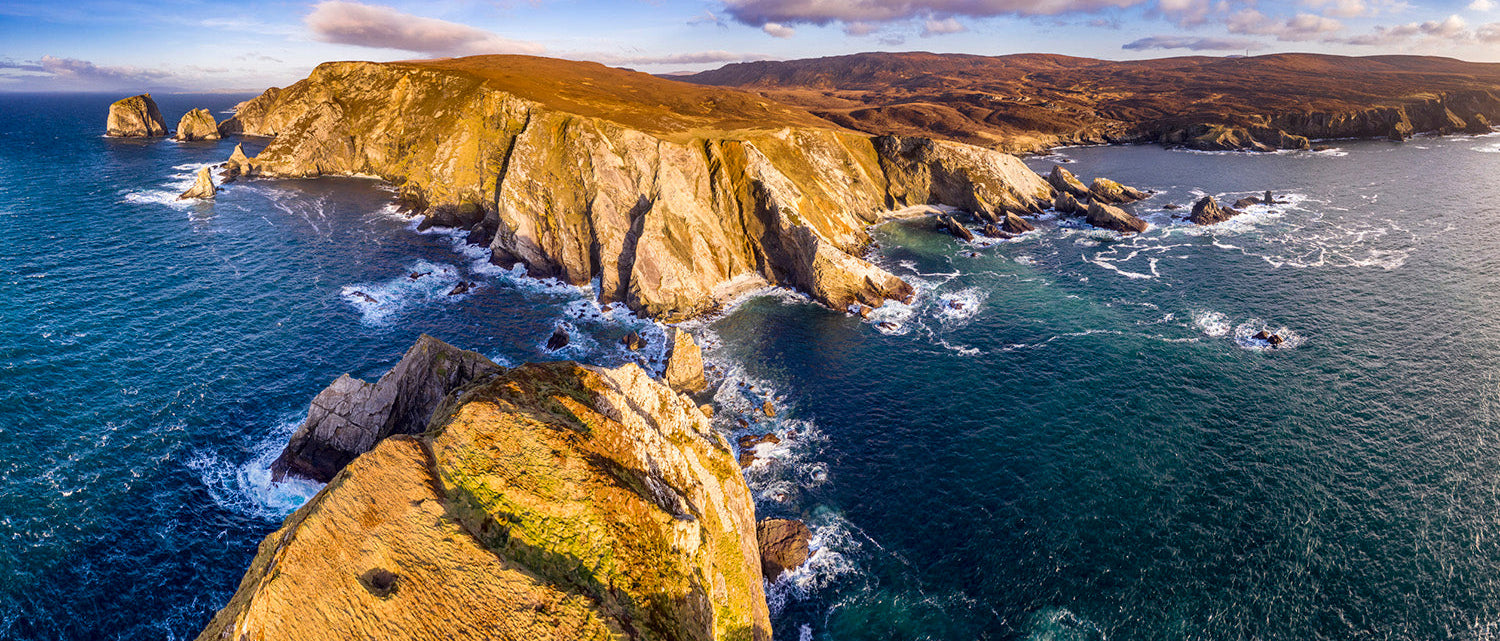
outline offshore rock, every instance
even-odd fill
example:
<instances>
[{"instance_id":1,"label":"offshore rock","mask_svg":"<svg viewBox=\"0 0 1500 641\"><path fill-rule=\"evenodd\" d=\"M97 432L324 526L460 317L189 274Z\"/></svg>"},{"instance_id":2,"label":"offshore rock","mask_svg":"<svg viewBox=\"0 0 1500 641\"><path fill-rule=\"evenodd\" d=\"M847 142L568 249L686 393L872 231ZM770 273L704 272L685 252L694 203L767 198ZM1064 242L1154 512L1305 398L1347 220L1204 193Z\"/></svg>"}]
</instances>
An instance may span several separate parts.
<instances>
[{"instance_id":1,"label":"offshore rock","mask_svg":"<svg viewBox=\"0 0 1500 641\"><path fill-rule=\"evenodd\" d=\"M664 380L670 388L681 393L694 394L705 390L707 386L700 347L696 343L690 333L681 329L674 329L673 334L673 343L664 374Z\"/></svg>"},{"instance_id":2,"label":"offshore rock","mask_svg":"<svg viewBox=\"0 0 1500 641\"><path fill-rule=\"evenodd\" d=\"M1112 230L1126 234L1145 232L1148 226L1146 222L1119 208L1095 200L1088 206L1086 222L1092 226Z\"/></svg>"},{"instance_id":3,"label":"offshore rock","mask_svg":"<svg viewBox=\"0 0 1500 641\"><path fill-rule=\"evenodd\" d=\"M1003 231L1012 234L1019 234L1033 231L1035 228L1032 224L1013 213L1007 213L1000 226Z\"/></svg>"},{"instance_id":4,"label":"offshore rock","mask_svg":"<svg viewBox=\"0 0 1500 641\"><path fill-rule=\"evenodd\" d=\"M939 229L945 230L957 238L964 241L974 241L974 235L965 226L958 222L951 216L944 214L940 214L936 217Z\"/></svg>"},{"instance_id":5,"label":"offshore rock","mask_svg":"<svg viewBox=\"0 0 1500 641\"><path fill-rule=\"evenodd\" d=\"M1187 220L1199 225L1211 225L1226 221L1242 212L1234 208L1221 207L1212 196L1205 196L1196 202Z\"/></svg>"},{"instance_id":6,"label":"offshore rock","mask_svg":"<svg viewBox=\"0 0 1500 641\"><path fill-rule=\"evenodd\" d=\"M459 349L424 333L394 367L373 384L344 375L316 396L310 406L307 418L295 432L284 450L271 466L273 477L279 480L289 473L326 483L354 458L367 451L382 439L395 434L422 433L434 408L449 392L501 370L499 366L477 353Z\"/></svg>"},{"instance_id":7,"label":"offshore rock","mask_svg":"<svg viewBox=\"0 0 1500 641\"><path fill-rule=\"evenodd\" d=\"M779 519L763 519L757 525L757 538L759 543L762 572L767 580L774 581L784 572L798 568L809 558L811 533L806 524L799 520Z\"/></svg>"},{"instance_id":8,"label":"offshore rock","mask_svg":"<svg viewBox=\"0 0 1500 641\"><path fill-rule=\"evenodd\" d=\"M226 183L234 180L242 176L250 176L254 175L253 161L248 158L244 152L241 144L237 143L230 156L224 164L224 169L221 173L221 179Z\"/></svg>"},{"instance_id":9,"label":"offshore rock","mask_svg":"<svg viewBox=\"0 0 1500 641\"><path fill-rule=\"evenodd\" d=\"M567 329L559 325L550 336L546 344L546 349L550 351L557 351L569 345L570 341L570 335Z\"/></svg>"},{"instance_id":10,"label":"offshore rock","mask_svg":"<svg viewBox=\"0 0 1500 641\"><path fill-rule=\"evenodd\" d=\"M193 199L211 199L215 197L217 189L212 180L211 171L211 167L203 167L197 172L195 183L186 191L178 197L178 200Z\"/></svg>"},{"instance_id":11,"label":"offshore rock","mask_svg":"<svg viewBox=\"0 0 1500 641\"><path fill-rule=\"evenodd\" d=\"M1071 193L1063 192L1059 191L1054 200L1053 205L1053 209L1058 212L1064 214L1077 214L1086 212L1086 205L1081 204Z\"/></svg>"},{"instance_id":12,"label":"offshore rock","mask_svg":"<svg viewBox=\"0 0 1500 641\"><path fill-rule=\"evenodd\" d=\"M1049 184L1061 194L1065 194L1078 199L1085 199L1090 197L1090 191L1073 173L1059 165L1055 165L1047 177Z\"/></svg>"},{"instance_id":13,"label":"offshore rock","mask_svg":"<svg viewBox=\"0 0 1500 641\"><path fill-rule=\"evenodd\" d=\"M697 408L632 364L609 370L561 362L511 368L450 395L433 415L428 433L388 437L350 464L261 544L235 595L198 637L200 641L366 639L397 641L423 639L769 641L771 637L751 496L723 440Z\"/></svg>"},{"instance_id":14,"label":"offshore rock","mask_svg":"<svg viewBox=\"0 0 1500 641\"><path fill-rule=\"evenodd\" d=\"M1148 194L1134 188L1123 185L1110 179L1099 177L1094 180L1089 189L1089 194L1092 200L1109 204L1121 204L1133 202L1147 198Z\"/></svg>"},{"instance_id":15,"label":"offshore rock","mask_svg":"<svg viewBox=\"0 0 1500 641\"><path fill-rule=\"evenodd\" d=\"M191 110L180 119L174 139L181 141L208 140L216 140L220 139L218 124L209 110L200 108Z\"/></svg>"},{"instance_id":16,"label":"offshore rock","mask_svg":"<svg viewBox=\"0 0 1500 641\"><path fill-rule=\"evenodd\" d=\"M165 136L168 132L159 110L151 95L147 93L119 100L111 104L108 112L106 136L114 137L148 137Z\"/></svg>"},{"instance_id":17,"label":"offshore rock","mask_svg":"<svg viewBox=\"0 0 1500 641\"><path fill-rule=\"evenodd\" d=\"M584 286L597 278L602 302L620 301L649 317L671 321L703 314L745 292L771 284L797 289L834 309L912 297L911 285L860 257L871 242L866 227L889 220L899 208L919 204L946 205L970 211L1027 213L1052 200L1052 188L1016 158L971 145L917 138L877 137L841 129L802 110L734 90L696 86L594 64L515 56L478 57L410 63L326 63L292 87L269 92L241 106L224 130L276 137L253 161L256 173L267 176L378 175L393 182L418 214L449 207L482 211L494 263L524 264L530 273ZM473 217L457 216L453 222L468 230Z\"/></svg>"}]
</instances>

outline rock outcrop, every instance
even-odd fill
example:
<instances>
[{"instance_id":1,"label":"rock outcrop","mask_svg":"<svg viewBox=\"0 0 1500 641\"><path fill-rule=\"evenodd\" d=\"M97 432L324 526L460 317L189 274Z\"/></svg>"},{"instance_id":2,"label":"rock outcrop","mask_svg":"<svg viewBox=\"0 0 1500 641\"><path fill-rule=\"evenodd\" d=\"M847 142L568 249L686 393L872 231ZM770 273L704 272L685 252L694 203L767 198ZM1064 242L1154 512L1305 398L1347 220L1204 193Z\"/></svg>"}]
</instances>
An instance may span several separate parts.
<instances>
[{"instance_id":1,"label":"rock outcrop","mask_svg":"<svg viewBox=\"0 0 1500 641\"><path fill-rule=\"evenodd\" d=\"M1197 201L1188 217L1189 221L1199 225L1211 225L1226 221L1242 212L1233 208L1223 207L1211 196L1204 196Z\"/></svg>"},{"instance_id":2,"label":"rock outcrop","mask_svg":"<svg viewBox=\"0 0 1500 641\"><path fill-rule=\"evenodd\" d=\"M232 599L199 635L200 641L255 639L315 640L334 639L575 640L651 639L691 641L771 640L751 496L725 442L695 406L632 364L609 370L561 362L505 369L448 395L422 434L386 437L336 475L328 486L264 540Z\"/></svg>"},{"instance_id":3,"label":"rock outcrop","mask_svg":"<svg viewBox=\"0 0 1500 641\"><path fill-rule=\"evenodd\" d=\"M221 179L226 183L234 180L242 176L254 176L254 164L243 151L242 143L237 143L230 156L223 165L224 169L221 173Z\"/></svg>"},{"instance_id":4,"label":"rock outcrop","mask_svg":"<svg viewBox=\"0 0 1500 641\"><path fill-rule=\"evenodd\" d=\"M1108 204L1123 204L1133 202L1147 198L1148 194L1110 179L1099 177L1094 180L1088 189L1091 200Z\"/></svg>"},{"instance_id":5,"label":"rock outcrop","mask_svg":"<svg viewBox=\"0 0 1500 641\"><path fill-rule=\"evenodd\" d=\"M779 519L763 519L757 525L757 535L763 574L767 580L774 581L784 572L798 568L809 559L811 534L806 524L799 520Z\"/></svg>"},{"instance_id":6,"label":"rock outcrop","mask_svg":"<svg viewBox=\"0 0 1500 641\"><path fill-rule=\"evenodd\" d=\"M179 200L192 199L211 199L215 197L217 189L212 180L211 167L203 167L197 173L195 182L191 187L178 197Z\"/></svg>"},{"instance_id":7,"label":"rock outcrop","mask_svg":"<svg viewBox=\"0 0 1500 641\"><path fill-rule=\"evenodd\" d=\"M1058 212L1064 214L1074 214L1085 213L1087 208L1086 204L1081 204L1072 194L1060 191L1056 196L1053 203L1053 209Z\"/></svg>"},{"instance_id":8,"label":"rock outcrop","mask_svg":"<svg viewBox=\"0 0 1500 641\"><path fill-rule=\"evenodd\" d=\"M500 371L500 367L478 353L459 349L424 333L394 367L373 384L343 375L314 398L305 419L271 467L273 477L279 480L289 473L327 483L354 458L369 450L380 440L395 434L417 434L426 430L429 416L446 395L458 388Z\"/></svg>"},{"instance_id":9,"label":"rock outcrop","mask_svg":"<svg viewBox=\"0 0 1500 641\"><path fill-rule=\"evenodd\" d=\"M118 100L110 105L107 120L106 135L113 137L147 137L166 136L168 131L157 106L149 93Z\"/></svg>"},{"instance_id":10,"label":"rock outcrop","mask_svg":"<svg viewBox=\"0 0 1500 641\"><path fill-rule=\"evenodd\" d=\"M199 108L191 110L184 115L179 122L174 139L181 141L208 140L217 140L221 138L217 122L211 113L206 109Z\"/></svg>"},{"instance_id":11,"label":"rock outcrop","mask_svg":"<svg viewBox=\"0 0 1500 641\"><path fill-rule=\"evenodd\" d=\"M1055 165L1047 177L1049 184L1061 194L1069 195L1077 199L1086 199L1091 196L1089 188L1071 172L1060 165Z\"/></svg>"},{"instance_id":12,"label":"rock outcrop","mask_svg":"<svg viewBox=\"0 0 1500 641\"><path fill-rule=\"evenodd\" d=\"M1087 210L1086 222L1095 227L1112 230L1126 234L1145 232L1148 227L1147 223L1120 208L1097 201L1092 201Z\"/></svg>"},{"instance_id":13,"label":"rock outcrop","mask_svg":"<svg viewBox=\"0 0 1500 641\"><path fill-rule=\"evenodd\" d=\"M701 351L690 333L681 329L674 329L673 334L671 351L668 358L663 378L667 385L672 389L685 394L695 394L706 389L707 385Z\"/></svg>"},{"instance_id":14,"label":"rock outcrop","mask_svg":"<svg viewBox=\"0 0 1500 641\"><path fill-rule=\"evenodd\" d=\"M1013 213L1007 213L1000 223L1000 229L1005 232L1011 234L1020 234L1032 231L1035 229L1034 225Z\"/></svg>"},{"instance_id":15,"label":"rock outcrop","mask_svg":"<svg viewBox=\"0 0 1500 641\"><path fill-rule=\"evenodd\" d=\"M974 241L974 234L966 227L951 216L946 214L939 214L936 218L937 225L939 229L946 231L958 239L965 241Z\"/></svg>"},{"instance_id":16,"label":"rock outcrop","mask_svg":"<svg viewBox=\"0 0 1500 641\"><path fill-rule=\"evenodd\" d=\"M696 86L597 65L517 56L480 57L413 63L330 63L319 66L308 79L244 103L223 130L277 138L250 162L256 175L374 174L394 182L410 207L486 240L497 264L523 263L533 275L556 277L582 286L598 277L603 301L621 301L655 319L674 320L702 314L747 291L770 284L798 289L837 310L912 296L911 286L860 257L871 240L865 228L887 220L895 209L918 204L948 205L988 215L1035 212L1052 201L1052 187L1014 157L959 143L893 136L875 137L838 128L801 111L742 92Z\"/></svg>"}]
</instances>

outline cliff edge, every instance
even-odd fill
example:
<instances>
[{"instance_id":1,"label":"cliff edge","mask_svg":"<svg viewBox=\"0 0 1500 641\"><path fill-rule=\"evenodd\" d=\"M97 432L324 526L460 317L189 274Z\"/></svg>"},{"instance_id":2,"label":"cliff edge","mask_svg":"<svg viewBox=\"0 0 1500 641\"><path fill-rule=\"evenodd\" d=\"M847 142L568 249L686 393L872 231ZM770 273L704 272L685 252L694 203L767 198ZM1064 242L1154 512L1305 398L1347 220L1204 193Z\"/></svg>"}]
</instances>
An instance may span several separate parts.
<instances>
[{"instance_id":1,"label":"cliff edge","mask_svg":"<svg viewBox=\"0 0 1500 641\"><path fill-rule=\"evenodd\" d=\"M199 636L200 641L256 639L572 639L769 640L771 636L751 497L725 442L694 405L631 364L610 370L557 361L496 371L447 396L422 434L389 436L347 465L321 492L263 541L235 596Z\"/></svg>"},{"instance_id":2,"label":"cliff edge","mask_svg":"<svg viewBox=\"0 0 1500 641\"><path fill-rule=\"evenodd\" d=\"M890 219L893 209L920 204L947 205L993 214L1036 212L1052 200L1053 188L1014 157L960 143L872 136L837 127L802 110L735 90L699 86L595 64L519 56L481 56L451 60L396 63L337 62L320 65L307 79L244 103L223 130L276 137L258 156L236 165L236 174L250 176L378 175L395 184L409 208L428 217L424 224L468 229L470 241L489 246L496 264L524 264L532 274L586 286L597 278L602 301L621 301L653 318L675 320L702 314L749 290L772 284L795 288L836 309L911 297L910 285L861 258L870 240L866 227Z\"/></svg>"}]
</instances>

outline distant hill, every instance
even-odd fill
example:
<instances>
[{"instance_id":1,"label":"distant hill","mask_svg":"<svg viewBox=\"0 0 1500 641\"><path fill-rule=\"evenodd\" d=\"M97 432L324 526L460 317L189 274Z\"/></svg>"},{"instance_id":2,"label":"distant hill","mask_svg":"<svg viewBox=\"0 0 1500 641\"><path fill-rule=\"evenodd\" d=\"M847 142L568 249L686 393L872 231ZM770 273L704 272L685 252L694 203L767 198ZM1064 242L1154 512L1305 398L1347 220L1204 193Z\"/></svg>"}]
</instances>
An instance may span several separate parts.
<instances>
[{"instance_id":1,"label":"distant hill","mask_svg":"<svg viewBox=\"0 0 1500 641\"><path fill-rule=\"evenodd\" d=\"M866 53L813 59L739 63L677 79L700 84L741 88L806 109L834 123L868 132L935 136L1014 151L1032 151L1059 144L1114 142L1163 142L1209 149L1306 146L1305 137L1403 137L1420 131L1483 131L1500 113L1500 64L1472 63L1449 58L1414 56L1351 57L1308 54L1284 54L1229 58L1198 56L1122 62L1044 54L993 56L921 53Z\"/></svg>"}]
</instances>

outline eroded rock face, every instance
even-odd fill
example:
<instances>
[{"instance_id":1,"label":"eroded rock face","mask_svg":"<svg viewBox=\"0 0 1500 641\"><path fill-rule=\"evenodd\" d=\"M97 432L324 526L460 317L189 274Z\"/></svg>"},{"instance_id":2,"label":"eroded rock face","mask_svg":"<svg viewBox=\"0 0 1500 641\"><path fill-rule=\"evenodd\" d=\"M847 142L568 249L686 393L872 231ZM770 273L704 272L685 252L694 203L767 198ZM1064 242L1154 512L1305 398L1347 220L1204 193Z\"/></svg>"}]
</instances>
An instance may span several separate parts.
<instances>
[{"instance_id":1,"label":"eroded rock face","mask_svg":"<svg viewBox=\"0 0 1500 641\"><path fill-rule=\"evenodd\" d=\"M1059 165L1055 165L1047 177L1049 184L1061 194L1065 194L1077 199L1085 199L1090 197L1089 189L1073 173Z\"/></svg>"},{"instance_id":2,"label":"eroded rock face","mask_svg":"<svg viewBox=\"0 0 1500 641\"><path fill-rule=\"evenodd\" d=\"M504 83L456 67L475 64L530 65L524 58L498 56L419 64L327 63L293 87L272 91L241 106L226 130L277 137L252 163L257 175L290 176L357 173L380 175L399 185L404 199L418 210L442 218L445 212L473 212L446 224L470 225L471 238L487 240L497 264L523 263L533 275L557 277L580 286L600 278L600 297L668 321L699 315L751 289L771 284L795 288L836 309L907 299L914 293L907 283L859 257L871 241L865 227L883 222L893 209L915 204L944 204L975 212L1032 212L1051 202L1052 188L1012 156L963 144L912 138L876 137L818 124L815 118L746 122L738 129L678 128L662 124L684 117L680 111L640 113L660 107L625 102L603 116L559 98L524 98ZM610 69L610 82L645 83L627 72ZM734 94L733 100L756 100L748 94Z\"/></svg>"},{"instance_id":3,"label":"eroded rock face","mask_svg":"<svg viewBox=\"0 0 1500 641\"><path fill-rule=\"evenodd\" d=\"M1064 192L1059 192L1054 199L1053 208L1057 212L1065 214L1077 214L1086 212L1086 206L1081 204L1072 194Z\"/></svg>"},{"instance_id":4,"label":"eroded rock face","mask_svg":"<svg viewBox=\"0 0 1500 641\"><path fill-rule=\"evenodd\" d=\"M206 140L220 140L220 135L217 122L211 113L206 109L199 108L191 110L184 115L179 122L174 139L181 141Z\"/></svg>"},{"instance_id":5,"label":"eroded rock face","mask_svg":"<svg viewBox=\"0 0 1500 641\"><path fill-rule=\"evenodd\" d=\"M217 189L212 180L211 172L211 168L207 167L203 167L197 173L194 185L178 197L179 200L192 199L211 199L215 197Z\"/></svg>"},{"instance_id":6,"label":"eroded rock face","mask_svg":"<svg viewBox=\"0 0 1500 641\"><path fill-rule=\"evenodd\" d=\"M1238 209L1223 207L1211 196L1204 196L1195 203L1188 220L1198 225L1211 225L1226 221L1241 213Z\"/></svg>"},{"instance_id":7,"label":"eroded rock face","mask_svg":"<svg viewBox=\"0 0 1500 641\"><path fill-rule=\"evenodd\" d=\"M1149 194L1106 178L1098 177L1090 184L1089 195L1093 201L1108 204L1121 204L1133 202L1147 198Z\"/></svg>"},{"instance_id":8,"label":"eroded rock face","mask_svg":"<svg viewBox=\"0 0 1500 641\"><path fill-rule=\"evenodd\" d=\"M768 580L774 581L784 572L796 569L806 562L810 555L811 532L803 521L784 519L763 519L757 525L757 536L759 543L762 572Z\"/></svg>"},{"instance_id":9,"label":"eroded rock face","mask_svg":"<svg viewBox=\"0 0 1500 641\"><path fill-rule=\"evenodd\" d=\"M119 100L111 104L108 115L106 135L114 137L148 137L165 136L168 132L157 105L149 94L143 94Z\"/></svg>"},{"instance_id":10,"label":"eroded rock face","mask_svg":"<svg viewBox=\"0 0 1500 641\"><path fill-rule=\"evenodd\" d=\"M694 394L705 390L707 386L700 347L696 343L690 333L677 328L673 333L673 343L664 374L664 380L671 389L688 394Z\"/></svg>"},{"instance_id":11,"label":"eroded rock face","mask_svg":"<svg viewBox=\"0 0 1500 641\"><path fill-rule=\"evenodd\" d=\"M289 473L326 483L349 462L389 435L422 433L434 408L449 392L499 371L500 367L478 353L459 349L424 333L392 369L374 384L343 375L313 399L306 418L272 466L273 477L279 480Z\"/></svg>"},{"instance_id":12,"label":"eroded rock face","mask_svg":"<svg viewBox=\"0 0 1500 641\"><path fill-rule=\"evenodd\" d=\"M751 497L724 441L697 408L633 364L610 370L559 362L510 368L450 396L437 411L426 435L388 437L337 474L325 489L265 539L233 598L200 635L200 641L255 639L558 639L771 640Z\"/></svg>"},{"instance_id":13,"label":"eroded rock face","mask_svg":"<svg viewBox=\"0 0 1500 641\"><path fill-rule=\"evenodd\" d=\"M1127 234L1144 232L1148 227L1147 223L1122 209L1095 200L1088 206L1086 222L1092 226L1116 231Z\"/></svg>"}]
</instances>

